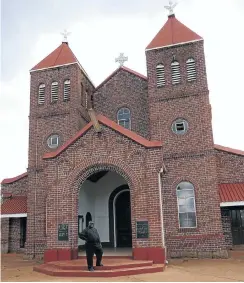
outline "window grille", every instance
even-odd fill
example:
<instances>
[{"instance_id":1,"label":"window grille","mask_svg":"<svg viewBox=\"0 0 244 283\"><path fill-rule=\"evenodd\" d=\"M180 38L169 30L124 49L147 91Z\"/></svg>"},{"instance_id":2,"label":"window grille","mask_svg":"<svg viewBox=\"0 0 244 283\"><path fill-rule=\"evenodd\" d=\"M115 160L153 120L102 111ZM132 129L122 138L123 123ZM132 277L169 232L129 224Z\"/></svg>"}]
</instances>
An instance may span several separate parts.
<instances>
[{"instance_id":1,"label":"window grille","mask_svg":"<svg viewBox=\"0 0 244 283\"><path fill-rule=\"evenodd\" d=\"M179 62L177 61L175 61L171 63L172 75L172 84L175 85L180 83L181 81L180 66Z\"/></svg>"},{"instance_id":2,"label":"window grille","mask_svg":"<svg viewBox=\"0 0 244 283\"><path fill-rule=\"evenodd\" d=\"M45 84L41 84L39 87L38 100L38 104L44 104L45 102Z\"/></svg>"},{"instance_id":3,"label":"window grille","mask_svg":"<svg viewBox=\"0 0 244 283\"><path fill-rule=\"evenodd\" d=\"M56 102L58 99L58 82L53 82L51 86L51 102Z\"/></svg>"},{"instance_id":4,"label":"window grille","mask_svg":"<svg viewBox=\"0 0 244 283\"><path fill-rule=\"evenodd\" d=\"M131 129L131 117L130 110L127 108L123 108L119 109L119 110L117 114L117 120L118 124L128 129Z\"/></svg>"},{"instance_id":5,"label":"window grille","mask_svg":"<svg viewBox=\"0 0 244 283\"><path fill-rule=\"evenodd\" d=\"M64 101L68 101L70 98L70 93L71 89L70 84L70 80L66 80L64 83L64 92L63 96L64 95L63 97Z\"/></svg>"},{"instance_id":6,"label":"window grille","mask_svg":"<svg viewBox=\"0 0 244 283\"><path fill-rule=\"evenodd\" d=\"M191 183L187 182L181 182L177 187L177 197L178 211L179 227L182 228L196 228L197 224L196 213L195 196L194 187Z\"/></svg>"},{"instance_id":7,"label":"window grille","mask_svg":"<svg viewBox=\"0 0 244 283\"><path fill-rule=\"evenodd\" d=\"M160 87L165 86L165 76L164 65L162 64L158 64L156 68L157 82L157 87Z\"/></svg>"},{"instance_id":8,"label":"window grille","mask_svg":"<svg viewBox=\"0 0 244 283\"><path fill-rule=\"evenodd\" d=\"M187 71L187 80L188 82L195 81L196 79L196 67L195 60L193 58L189 58L186 63Z\"/></svg>"}]
</instances>

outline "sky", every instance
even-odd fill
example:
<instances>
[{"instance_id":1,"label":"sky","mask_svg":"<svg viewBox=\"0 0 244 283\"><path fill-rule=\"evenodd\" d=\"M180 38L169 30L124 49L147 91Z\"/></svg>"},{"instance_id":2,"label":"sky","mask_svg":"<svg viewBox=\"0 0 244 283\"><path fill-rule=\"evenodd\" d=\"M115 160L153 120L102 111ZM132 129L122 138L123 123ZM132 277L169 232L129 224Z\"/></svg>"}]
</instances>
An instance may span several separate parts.
<instances>
[{"instance_id":1,"label":"sky","mask_svg":"<svg viewBox=\"0 0 244 283\"><path fill-rule=\"evenodd\" d=\"M0 112L0 180L18 175L25 172L28 166L29 102L30 77L29 70L61 44L62 40L61 32L66 29L72 33L68 39L70 47L96 86L98 85L118 67L114 59L123 51L129 60L124 65L146 76L145 48L166 21L168 12L164 9L164 5L168 4L168 0L88 0L1 0L1 69ZM244 135L242 130L244 117L244 53L244 34L243 30L244 22L244 0L178 0L178 5L175 9L175 15L180 21L204 38L208 80L212 110L214 142L221 145L244 150Z\"/></svg>"}]
</instances>

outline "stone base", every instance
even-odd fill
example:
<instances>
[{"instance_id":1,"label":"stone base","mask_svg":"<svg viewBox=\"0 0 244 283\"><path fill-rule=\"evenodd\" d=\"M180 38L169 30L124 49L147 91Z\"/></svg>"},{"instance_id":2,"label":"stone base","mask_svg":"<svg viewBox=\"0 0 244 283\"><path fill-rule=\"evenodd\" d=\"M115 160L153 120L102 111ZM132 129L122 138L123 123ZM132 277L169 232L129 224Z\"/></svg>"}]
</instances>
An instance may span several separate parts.
<instances>
[{"instance_id":1,"label":"stone base","mask_svg":"<svg viewBox=\"0 0 244 283\"><path fill-rule=\"evenodd\" d=\"M215 251L172 251L167 254L168 257L171 258L220 258L225 259L229 258L229 255L228 250L219 250Z\"/></svg>"},{"instance_id":2,"label":"stone base","mask_svg":"<svg viewBox=\"0 0 244 283\"><path fill-rule=\"evenodd\" d=\"M137 248L133 248L133 259L136 260L151 260L154 262L152 263L158 264L160 263L165 264L166 259L165 248L161 247L143 247L139 248L139 247Z\"/></svg>"}]
</instances>

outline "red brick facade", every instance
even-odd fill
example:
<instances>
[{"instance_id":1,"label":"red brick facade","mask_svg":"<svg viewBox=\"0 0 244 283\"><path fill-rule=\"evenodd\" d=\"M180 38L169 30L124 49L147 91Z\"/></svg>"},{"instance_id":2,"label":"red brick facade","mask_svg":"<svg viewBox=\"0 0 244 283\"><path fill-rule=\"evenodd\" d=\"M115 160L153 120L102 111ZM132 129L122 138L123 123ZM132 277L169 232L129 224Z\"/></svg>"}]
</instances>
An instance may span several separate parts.
<instances>
[{"instance_id":1,"label":"red brick facade","mask_svg":"<svg viewBox=\"0 0 244 283\"><path fill-rule=\"evenodd\" d=\"M126 180L130 189L131 203L132 244L134 259L150 258L155 262L161 262L165 260L164 248L166 247L167 257L227 257L226 248L231 244L224 232L227 228L222 226L218 183L244 182L244 157L214 150L212 127L211 107L209 99L203 43L203 39L195 42L146 51L148 80L142 76L121 68L96 90L77 63L31 72L29 140L29 154L28 177L10 184L3 185L3 189L14 194L22 193L27 195L27 232L26 253L27 257L43 257L45 251L46 260L76 258L78 247L78 203L80 186L91 175L102 170L115 171ZM193 184L195 193L197 228L179 228L178 210L176 190L178 184L184 180ZM122 106L131 110L131 129L134 135L127 135L118 127L101 122L101 133L96 132L93 126L89 128L73 142L67 142L91 121L86 109L93 106L96 112L117 123L117 112ZM46 155L53 151L47 145L47 138L52 134L58 134L61 138L61 146L67 144L60 154ZM150 235L148 239L140 240L136 238L136 220L148 220ZM185 135L177 135L172 132L172 124L178 117L187 120L189 128ZM192 56L196 63L197 79L193 82L187 82L186 71L186 62ZM176 60L180 63L181 83L177 85L171 84L171 60ZM156 74L156 66L159 62L165 65L165 86L157 89ZM58 241L58 224L68 224L69 237L67 241ZM63 101L63 84L68 78L71 82L70 101ZM51 103L51 85L52 81L57 81L59 85L57 102ZM40 84L45 84L45 105L38 105L38 89ZM4 239L2 243L6 250L8 234L16 225L9 228L9 222L4 219ZM161 142L163 146L147 146L139 141L141 136L149 141ZM14 242L10 240L8 249L15 250Z\"/></svg>"}]
</instances>

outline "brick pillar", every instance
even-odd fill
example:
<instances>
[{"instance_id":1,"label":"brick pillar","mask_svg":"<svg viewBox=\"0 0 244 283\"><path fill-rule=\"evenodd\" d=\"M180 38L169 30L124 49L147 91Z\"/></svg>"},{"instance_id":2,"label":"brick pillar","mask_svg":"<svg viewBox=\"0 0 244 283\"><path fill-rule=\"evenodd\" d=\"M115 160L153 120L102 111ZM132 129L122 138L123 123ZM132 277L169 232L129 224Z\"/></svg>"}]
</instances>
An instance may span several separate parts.
<instances>
[{"instance_id":1,"label":"brick pillar","mask_svg":"<svg viewBox=\"0 0 244 283\"><path fill-rule=\"evenodd\" d=\"M11 218L9 222L9 251L12 252L19 252L20 250L20 218Z\"/></svg>"},{"instance_id":2,"label":"brick pillar","mask_svg":"<svg viewBox=\"0 0 244 283\"><path fill-rule=\"evenodd\" d=\"M1 221L1 251L3 254L8 253L9 249L9 218L2 218Z\"/></svg>"}]
</instances>

